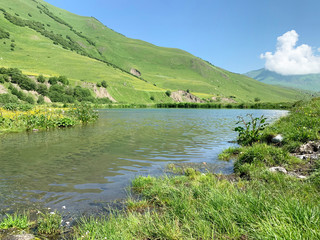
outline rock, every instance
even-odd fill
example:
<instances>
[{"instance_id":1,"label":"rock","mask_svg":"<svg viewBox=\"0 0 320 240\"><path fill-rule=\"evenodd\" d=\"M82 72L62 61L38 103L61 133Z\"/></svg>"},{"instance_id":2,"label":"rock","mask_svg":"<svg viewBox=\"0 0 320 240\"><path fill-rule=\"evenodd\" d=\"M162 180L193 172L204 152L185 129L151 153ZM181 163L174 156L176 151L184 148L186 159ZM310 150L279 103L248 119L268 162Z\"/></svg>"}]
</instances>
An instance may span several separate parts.
<instances>
[{"instance_id":1,"label":"rock","mask_svg":"<svg viewBox=\"0 0 320 240\"><path fill-rule=\"evenodd\" d=\"M140 77L141 76L141 72L139 70L132 68L131 67L130 73L136 76Z\"/></svg>"},{"instance_id":2,"label":"rock","mask_svg":"<svg viewBox=\"0 0 320 240\"><path fill-rule=\"evenodd\" d=\"M279 134L277 135L271 139L271 142L274 143L280 143L284 140L283 139L282 135Z\"/></svg>"},{"instance_id":3,"label":"rock","mask_svg":"<svg viewBox=\"0 0 320 240\"><path fill-rule=\"evenodd\" d=\"M281 172L285 174L287 174L287 170L285 168L281 167L273 167L269 168L269 171L272 172Z\"/></svg>"},{"instance_id":4,"label":"rock","mask_svg":"<svg viewBox=\"0 0 320 240\"><path fill-rule=\"evenodd\" d=\"M14 235L5 237L3 240L31 240L35 239L35 236L31 234L21 234L17 235Z\"/></svg>"},{"instance_id":5,"label":"rock","mask_svg":"<svg viewBox=\"0 0 320 240\"><path fill-rule=\"evenodd\" d=\"M306 160L307 159L305 155L295 155L296 157L302 160Z\"/></svg>"},{"instance_id":6,"label":"rock","mask_svg":"<svg viewBox=\"0 0 320 240\"><path fill-rule=\"evenodd\" d=\"M300 145L299 152L301 154L311 154L319 152L320 155L320 141L311 141L307 143L302 145L301 147Z\"/></svg>"},{"instance_id":7,"label":"rock","mask_svg":"<svg viewBox=\"0 0 320 240\"><path fill-rule=\"evenodd\" d=\"M288 172L288 175L301 179L305 179L308 177L301 175L300 175L294 172Z\"/></svg>"}]
</instances>

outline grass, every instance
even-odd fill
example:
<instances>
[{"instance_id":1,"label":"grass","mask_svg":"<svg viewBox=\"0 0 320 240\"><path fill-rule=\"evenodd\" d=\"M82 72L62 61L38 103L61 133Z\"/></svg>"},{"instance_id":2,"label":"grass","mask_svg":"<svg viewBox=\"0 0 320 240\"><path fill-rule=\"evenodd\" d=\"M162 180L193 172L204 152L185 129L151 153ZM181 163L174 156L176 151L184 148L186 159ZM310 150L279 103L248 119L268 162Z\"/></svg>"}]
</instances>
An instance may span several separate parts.
<instances>
[{"instance_id":1,"label":"grass","mask_svg":"<svg viewBox=\"0 0 320 240\"><path fill-rule=\"evenodd\" d=\"M60 45L55 45L52 40L27 27L19 27L9 22L0 14L0 28L10 33L10 39L1 40L0 49L2 55L1 65L7 67L16 67L31 75L37 75L54 76L63 75L68 77L73 85L80 84L84 81L96 83L104 80L109 84L108 91L118 102L129 103L139 103L146 104L150 103L173 102L173 100L164 94L168 90L172 91L189 89L196 95L207 98L216 97L228 97L233 96L237 102L254 102L254 98L258 97L263 102L286 102L300 99L305 95L294 90L281 88L264 84L243 75L232 73L213 65L182 50L158 47L146 42L128 38L108 28L94 18L79 16L53 6L41 0L36 1L0 0L0 6L12 15L18 14L19 18L36 21L43 23L46 31L60 35L66 40L68 36L81 47L86 56L80 55L76 52L65 49ZM73 27L72 29L68 26L60 23L40 10L37 6L41 8L45 5L51 13ZM142 74L142 80L127 73L132 68L138 69ZM14 52L10 47L13 38L16 45ZM89 43L86 38L94 42L95 46ZM76 32L81 33L84 37L79 36ZM154 95L155 101L149 98ZM108 62L114 65L108 65L104 62Z\"/></svg>"},{"instance_id":2,"label":"grass","mask_svg":"<svg viewBox=\"0 0 320 240\"><path fill-rule=\"evenodd\" d=\"M320 208L319 203L318 191L306 183L302 183L295 179L277 174L266 174L265 178L271 182L253 181L240 180L233 183L212 174L198 174L186 176L154 178L150 177L139 177L133 181L133 188L142 194L144 201L148 201L148 205L152 205L157 211L146 209L144 213L130 212L120 215L116 214L104 219L83 219L75 232L78 239L82 236L86 239L102 239L106 237L110 239L246 239L316 239L320 237L320 233L318 229ZM306 192L309 198L305 199Z\"/></svg>"},{"instance_id":3,"label":"grass","mask_svg":"<svg viewBox=\"0 0 320 240\"><path fill-rule=\"evenodd\" d=\"M23 230L28 228L30 224L28 216L25 214L18 214L16 213L11 215L7 214L6 213L6 217L0 222L0 229L7 229L14 228Z\"/></svg>"},{"instance_id":4,"label":"grass","mask_svg":"<svg viewBox=\"0 0 320 240\"><path fill-rule=\"evenodd\" d=\"M55 212L50 212L52 213L41 213L41 217L38 219L37 224L37 232L41 234L52 235L56 235L61 233L62 232L63 232L61 225L62 221L62 219L61 215Z\"/></svg>"},{"instance_id":5,"label":"grass","mask_svg":"<svg viewBox=\"0 0 320 240\"><path fill-rule=\"evenodd\" d=\"M6 230L6 233L10 233L10 230L16 233L17 231L24 230L24 232L31 232L36 235L46 237L50 236L52 237L60 235L63 233L64 229L61 224L62 222L62 218L60 214L55 212L47 213L43 213L38 210L38 215L36 218L31 220L29 213L18 214L18 213L11 214L7 214L0 222L0 230ZM0 233L0 238L4 237Z\"/></svg>"}]
</instances>

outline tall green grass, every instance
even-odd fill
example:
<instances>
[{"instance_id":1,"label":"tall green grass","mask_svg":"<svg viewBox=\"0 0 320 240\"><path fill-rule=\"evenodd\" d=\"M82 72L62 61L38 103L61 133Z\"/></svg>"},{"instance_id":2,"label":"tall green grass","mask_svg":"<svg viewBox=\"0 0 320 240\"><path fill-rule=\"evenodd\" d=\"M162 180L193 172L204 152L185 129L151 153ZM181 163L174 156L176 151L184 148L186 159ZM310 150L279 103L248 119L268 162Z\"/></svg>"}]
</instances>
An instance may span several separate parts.
<instances>
[{"instance_id":1,"label":"tall green grass","mask_svg":"<svg viewBox=\"0 0 320 240\"><path fill-rule=\"evenodd\" d=\"M134 239L316 239L320 237L318 226L320 222L319 192L306 183L302 183L297 180L281 175L274 176L270 173L266 178L272 183L241 180L233 183L210 174L196 174L187 176L155 178L151 177L139 177L133 181L133 189L141 194L151 208L146 208L144 213L136 212L118 213L102 219L83 219L75 231L79 240L83 235L87 239ZM308 193L308 200L304 195Z\"/></svg>"}]
</instances>

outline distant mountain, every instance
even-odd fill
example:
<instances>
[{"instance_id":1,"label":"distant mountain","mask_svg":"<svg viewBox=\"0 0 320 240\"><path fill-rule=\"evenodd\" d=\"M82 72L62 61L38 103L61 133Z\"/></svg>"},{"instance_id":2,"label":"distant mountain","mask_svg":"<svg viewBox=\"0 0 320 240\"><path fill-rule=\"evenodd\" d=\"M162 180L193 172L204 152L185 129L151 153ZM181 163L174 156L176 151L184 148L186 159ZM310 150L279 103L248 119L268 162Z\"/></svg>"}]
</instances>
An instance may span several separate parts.
<instances>
[{"instance_id":1,"label":"distant mountain","mask_svg":"<svg viewBox=\"0 0 320 240\"><path fill-rule=\"evenodd\" d=\"M139 103L174 102L172 98L166 95L166 91L176 92L180 90L188 90L201 99L217 99L230 98L238 102L251 102L256 98L271 102L294 101L304 96L293 89L287 89L265 84L243 75L230 72L213 65L183 50L161 47L139 40L128 38L107 27L93 17L83 17L53 6L42 0L0 0L0 67L21 69L24 74L35 77L41 74L47 79L54 76L66 76L73 87L78 85L85 86L100 83L105 80L108 86L106 90L113 99L120 103Z\"/></svg>"},{"instance_id":2,"label":"distant mountain","mask_svg":"<svg viewBox=\"0 0 320 240\"><path fill-rule=\"evenodd\" d=\"M251 71L245 74L247 76L255 79L261 82L274 85L278 85L306 90L315 91L320 91L320 74L295 75L283 75L267 70L263 68L258 70Z\"/></svg>"}]
</instances>

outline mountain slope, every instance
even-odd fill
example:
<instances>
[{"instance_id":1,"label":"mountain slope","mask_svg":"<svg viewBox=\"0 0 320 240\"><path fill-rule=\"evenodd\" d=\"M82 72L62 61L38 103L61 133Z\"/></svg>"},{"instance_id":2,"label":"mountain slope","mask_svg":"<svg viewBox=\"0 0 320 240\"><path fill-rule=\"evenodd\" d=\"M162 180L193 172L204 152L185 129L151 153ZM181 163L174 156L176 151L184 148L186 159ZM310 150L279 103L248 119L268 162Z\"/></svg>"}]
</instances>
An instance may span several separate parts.
<instances>
[{"instance_id":1,"label":"mountain slope","mask_svg":"<svg viewBox=\"0 0 320 240\"><path fill-rule=\"evenodd\" d=\"M257 96L263 101L275 102L296 100L302 96L295 91L267 85L242 75L229 72L213 65L182 50L159 47L143 41L128 38L108 28L94 18L79 16L53 6L41 0L0 0L0 29L10 34L10 39L2 39L0 46L0 66L9 67L16 67L22 69L25 74L36 75L43 74L47 76L66 75L75 86L83 81L96 83L105 80L109 83L108 92L119 102L133 102L137 103L160 102L169 102L173 100L165 95L165 91L169 89L173 91L190 89L194 94L202 98L210 98L216 96L227 97L234 96L237 102L252 101ZM135 69L141 73L141 77L136 77L129 72ZM16 45L12 51L12 44ZM150 100L152 95L154 100Z\"/></svg>"},{"instance_id":2,"label":"mountain slope","mask_svg":"<svg viewBox=\"0 0 320 240\"><path fill-rule=\"evenodd\" d=\"M265 69L261 69L257 70L251 71L245 74L249 77L253 78L264 83L289 87L295 88L312 91L320 91L320 74L295 75L290 75L286 76L275 73L276 72L269 71Z\"/></svg>"}]
</instances>

